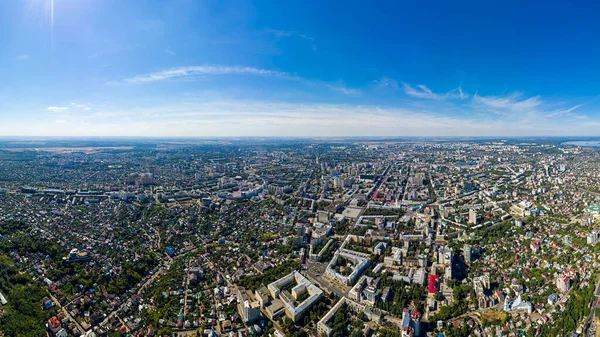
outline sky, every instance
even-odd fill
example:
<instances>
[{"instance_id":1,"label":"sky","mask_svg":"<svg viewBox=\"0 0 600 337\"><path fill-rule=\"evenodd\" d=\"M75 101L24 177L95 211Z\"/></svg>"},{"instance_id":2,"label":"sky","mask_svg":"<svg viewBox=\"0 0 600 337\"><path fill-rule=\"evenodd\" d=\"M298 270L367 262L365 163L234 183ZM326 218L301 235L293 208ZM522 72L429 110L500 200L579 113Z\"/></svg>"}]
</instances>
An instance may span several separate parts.
<instances>
[{"instance_id":1,"label":"sky","mask_svg":"<svg viewBox=\"0 0 600 337\"><path fill-rule=\"evenodd\" d=\"M600 36L600 2L518 1L277 1L179 0L175 1L101 0L25 0L0 2L0 136L133 136L166 137L268 136L600 136Z\"/></svg>"}]
</instances>

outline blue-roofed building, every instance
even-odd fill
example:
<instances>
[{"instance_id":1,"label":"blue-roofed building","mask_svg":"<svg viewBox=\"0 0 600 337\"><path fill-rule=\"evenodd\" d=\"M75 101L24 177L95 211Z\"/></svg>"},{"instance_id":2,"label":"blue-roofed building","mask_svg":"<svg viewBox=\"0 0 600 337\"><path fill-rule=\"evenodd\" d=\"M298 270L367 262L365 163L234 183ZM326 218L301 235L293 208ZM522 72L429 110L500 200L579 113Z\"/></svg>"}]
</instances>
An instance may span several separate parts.
<instances>
[{"instance_id":1,"label":"blue-roofed building","mask_svg":"<svg viewBox=\"0 0 600 337\"><path fill-rule=\"evenodd\" d=\"M166 253L170 256L174 256L175 250L175 248L168 246L170 247L166 247Z\"/></svg>"}]
</instances>

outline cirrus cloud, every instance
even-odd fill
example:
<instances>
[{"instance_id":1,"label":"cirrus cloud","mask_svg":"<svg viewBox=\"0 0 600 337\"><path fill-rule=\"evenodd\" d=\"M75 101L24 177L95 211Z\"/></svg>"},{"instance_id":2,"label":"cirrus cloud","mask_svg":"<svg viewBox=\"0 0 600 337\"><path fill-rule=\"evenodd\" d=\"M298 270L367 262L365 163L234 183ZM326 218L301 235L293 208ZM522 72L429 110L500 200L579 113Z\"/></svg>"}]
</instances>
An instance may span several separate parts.
<instances>
[{"instance_id":1,"label":"cirrus cloud","mask_svg":"<svg viewBox=\"0 0 600 337\"><path fill-rule=\"evenodd\" d=\"M332 83L308 79L282 71L243 66L201 65L203 66L192 66L172 68L151 73L138 75L115 82L107 82L108 85L123 84L139 85L156 82L160 82L180 78L192 78L195 76L223 76L227 75L248 76L255 76L284 79L311 86L319 86L347 95L355 95L360 93L360 90L346 87L342 82Z\"/></svg>"},{"instance_id":2,"label":"cirrus cloud","mask_svg":"<svg viewBox=\"0 0 600 337\"><path fill-rule=\"evenodd\" d=\"M46 109L49 111L54 112L63 112L68 111L68 107L60 107L54 106L50 106Z\"/></svg>"},{"instance_id":3,"label":"cirrus cloud","mask_svg":"<svg viewBox=\"0 0 600 337\"><path fill-rule=\"evenodd\" d=\"M403 89L407 95L418 98L438 100L455 99L462 99L467 98L467 95L463 92L461 87L456 88L446 93L442 94L434 93L430 88L425 85L421 84L416 86L416 88L407 83L402 82Z\"/></svg>"},{"instance_id":4,"label":"cirrus cloud","mask_svg":"<svg viewBox=\"0 0 600 337\"><path fill-rule=\"evenodd\" d=\"M142 84L167 80L175 78L203 75L249 75L288 78L294 78L296 77L287 73L279 71L262 69L251 67L227 66L219 66L205 65L203 66L193 66L173 68L143 75L139 75L129 78L124 79L120 82L128 84ZM111 84L115 82L110 82Z\"/></svg>"}]
</instances>

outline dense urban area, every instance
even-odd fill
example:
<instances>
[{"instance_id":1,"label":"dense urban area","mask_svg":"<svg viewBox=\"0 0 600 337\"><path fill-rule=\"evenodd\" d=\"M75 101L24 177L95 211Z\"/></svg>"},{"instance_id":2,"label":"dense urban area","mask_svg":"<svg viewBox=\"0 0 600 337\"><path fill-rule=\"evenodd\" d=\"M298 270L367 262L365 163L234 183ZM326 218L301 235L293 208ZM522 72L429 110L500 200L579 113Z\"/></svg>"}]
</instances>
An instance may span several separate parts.
<instances>
[{"instance_id":1,"label":"dense urban area","mask_svg":"<svg viewBox=\"0 0 600 337\"><path fill-rule=\"evenodd\" d=\"M420 140L313 139L157 140L143 139L73 140L28 140L0 139L0 336L211 336L319 336L323 337L490 336L600 336L600 243L600 149L589 143L551 139L464 139Z\"/></svg>"}]
</instances>

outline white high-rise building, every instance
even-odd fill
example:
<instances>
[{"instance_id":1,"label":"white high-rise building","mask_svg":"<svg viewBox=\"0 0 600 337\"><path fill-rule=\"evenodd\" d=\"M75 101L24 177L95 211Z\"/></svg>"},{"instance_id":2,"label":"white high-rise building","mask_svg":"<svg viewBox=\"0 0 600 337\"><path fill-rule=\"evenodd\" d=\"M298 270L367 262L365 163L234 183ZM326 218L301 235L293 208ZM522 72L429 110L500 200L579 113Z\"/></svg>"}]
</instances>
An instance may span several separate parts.
<instances>
[{"instance_id":1,"label":"white high-rise building","mask_svg":"<svg viewBox=\"0 0 600 337\"><path fill-rule=\"evenodd\" d=\"M471 256L472 250L470 245L469 244L465 244L463 247L463 250L464 260L466 264L470 264L471 262Z\"/></svg>"},{"instance_id":2,"label":"white high-rise building","mask_svg":"<svg viewBox=\"0 0 600 337\"><path fill-rule=\"evenodd\" d=\"M470 209L469 211L469 215L468 222L470 224L476 224L477 222L477 213L474 209Z\"/></svg>"}]
</instances>

